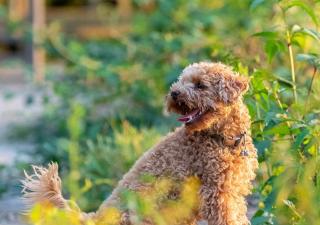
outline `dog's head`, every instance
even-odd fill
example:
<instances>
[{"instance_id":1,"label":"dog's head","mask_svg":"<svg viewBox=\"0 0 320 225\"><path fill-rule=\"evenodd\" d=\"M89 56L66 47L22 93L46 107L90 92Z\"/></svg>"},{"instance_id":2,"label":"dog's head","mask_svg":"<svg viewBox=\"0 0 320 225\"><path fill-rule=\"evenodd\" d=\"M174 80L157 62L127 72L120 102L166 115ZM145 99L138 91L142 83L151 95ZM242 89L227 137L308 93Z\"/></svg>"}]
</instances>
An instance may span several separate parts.
<instances>
[{"instance_id":1,"label":"dog's head","mask_svg":"<svg viewBox=\"0 0 320 225\"><path fill-rule=\"evenodd\" d=\"M229 67L221 63L200 62L189 65L183 70L177 82L173 84L167 97L167 110L182 115L178 120L182 122L191 130L201 130L209 128L215 121L219 121L219 117L224 117L232 105L240 99L242 95L248 88L248 78L240 76Z\"/></svg>"}]
</instances>

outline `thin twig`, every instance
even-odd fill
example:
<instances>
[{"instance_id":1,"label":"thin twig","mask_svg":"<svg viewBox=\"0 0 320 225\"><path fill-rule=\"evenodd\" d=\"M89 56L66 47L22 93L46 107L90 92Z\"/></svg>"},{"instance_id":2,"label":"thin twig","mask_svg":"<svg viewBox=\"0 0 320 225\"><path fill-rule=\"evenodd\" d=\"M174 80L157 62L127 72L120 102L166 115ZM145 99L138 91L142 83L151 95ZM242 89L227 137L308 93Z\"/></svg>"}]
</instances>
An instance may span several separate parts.
<instances>
[{"instance_id":1,"label":"thin twig","mask_svg":"<svg viewBox=\"0 0 320 225\"><path fill-rule=\"evenodd\" d=\"M283 106L279 97L278 93L275 91L274 94L276 100L280 108L283 110Z\"/></svg>"},{"instance_id":2,"label":"thin twig","mask_svg":"<svg viewBox=\"0 0 320 225\"><path fill-rule=\"evenodd\" d=\"M261 117L260 110L257 99L256 98L256 96L254 96L255 101L256 100L255 103L257 115L257 117L260 121ZM259 123L259 128L261 133L263 133L263 128L261 123Z\"/></svg>"},{"instance_id":3,"label":"thin twig","mask_svg":"<svg viewBox=\"0 0 320 225\"><path fill-rule=\"evenodd\" d=\"M291 76L293 84L292 83L293 87L294 102L296 103L297 101L296 83L295 67L294 62L292 46L291 40L291 36L289 31L288 29L286 33L287 39L287 43L289 54L290 62L291 72Z\"/></svg>"},{"instance_id":4,"label":"thin twig","mask_svg":"<svg viewBox=\"0 0 320 225\"><path fill-rule=\"evenodd\" d=\"M315 65L313 68L313 72L311 81L310 85L308 89L308 92L307 97L305 102L305 106L304 108L306 112L308 104L309 103L309 99L311 94L314 81L315 77L317 73L317 68Z\"/></svg>"}]
</instances>

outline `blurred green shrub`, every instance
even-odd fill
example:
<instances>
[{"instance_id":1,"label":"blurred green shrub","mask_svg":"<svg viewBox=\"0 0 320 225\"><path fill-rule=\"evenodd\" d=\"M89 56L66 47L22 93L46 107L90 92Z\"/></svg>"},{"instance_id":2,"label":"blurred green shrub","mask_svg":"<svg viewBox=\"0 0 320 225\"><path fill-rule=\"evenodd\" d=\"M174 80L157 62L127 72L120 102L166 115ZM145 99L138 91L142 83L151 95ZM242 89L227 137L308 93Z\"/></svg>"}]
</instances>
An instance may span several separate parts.
<instances>
[{"instance_id":1,"label":"blurred green shrub","mask_svg":"<svg viewBox=\"0 0 320 225\"><path fill-rule=\"evenodd\" d=\"M122 175L128 171L136 160L144 153L144 151L154 145L161 138L161 134L157 129L143 128L139 130L132 126L128 122L124 121L120 128L115 128L111 136L104 137L98 136L96 140L87 140L87 151L82 156L82 164L78 169L79 173L84 175L85 179L85 184L82 190L86 194L81 198L75 198L81 204L93 208L97 208L101 203L97 201L92 201L92 199L106 199L106 193L110 193L116 185L117 181L121 179Z\"/></svg>"},{"instance_id":2,"label":"blurred green shrub","mask_svg":"<svg viewBox=\"0 0 320 225\"><path fill-rule=\"evenodd\" d=\"M258 69L253 72L252 87L247 100L251 115L255 119L252 127L255 138L255 144L259 152L260 168L257 189L260 200L260 208L253 217L252 224L317 224L320 219L320 212L318 208L319 194L318 179L319 161L318 157L319 147L319 107L317 101L319 82L315 77L320 67L319 55L314 53L319 51L320 33L316 31L319 24L317 12L314 8L318 4L302 1L280 1L272 3L273 13L271 17L273 24L253 35L262 39L264 44L264 50L268 61L267 65L273 66L268 69ZM254 1L256 7L264 2Z\"/></svg>"}]
</instances>

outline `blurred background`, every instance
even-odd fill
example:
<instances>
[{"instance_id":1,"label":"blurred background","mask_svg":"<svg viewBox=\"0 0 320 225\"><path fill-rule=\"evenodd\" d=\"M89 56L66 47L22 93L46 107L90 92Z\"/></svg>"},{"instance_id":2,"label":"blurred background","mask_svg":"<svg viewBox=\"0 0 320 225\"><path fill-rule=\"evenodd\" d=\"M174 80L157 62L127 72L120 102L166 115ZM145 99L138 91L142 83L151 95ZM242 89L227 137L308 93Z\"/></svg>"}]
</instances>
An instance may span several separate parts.
<instances>
[{"instance_id":1,"label":"blurred background","mask_svg":"<svg viewBox=\"0 0 320 225\"><path fill-rule=\"evenodd\" d=\"M23 176L23 170L31 171L31 164L44 165L52 161L59 163L66 197L76 200L85 211L95 210L108 195L118 181L140 155L167 133L179 125L173 115L167 116L163 109L164 98L169 87L186 65L199 61L220 61L230 65L243 75L251 77L251 88L245 97L252 119L252 132L259 155L260 168L254 186L253 194L248 200L251 224L320 224L319 147L320 124L319 120L320 84L318 71L320 67L320 36L319 32L320 0L195 0L191 1L171 0L0 0L0 209L0 225L24 225L19 215L23 206L19 198L21 189L19 181Z\"/></svg>"}]
</instances>

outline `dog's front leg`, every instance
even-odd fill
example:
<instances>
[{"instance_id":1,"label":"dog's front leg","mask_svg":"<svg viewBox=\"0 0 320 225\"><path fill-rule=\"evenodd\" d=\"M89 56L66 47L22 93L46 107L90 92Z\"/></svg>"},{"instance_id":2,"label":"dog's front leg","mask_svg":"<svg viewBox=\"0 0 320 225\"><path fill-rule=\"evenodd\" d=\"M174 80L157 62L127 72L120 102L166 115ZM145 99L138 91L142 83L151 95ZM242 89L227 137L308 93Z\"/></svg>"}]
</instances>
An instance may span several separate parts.
<instances>
[{"instance_id":1,"label":"dog's front leg","mask_svg":"<svg viewBox=\"0 0 320 225\"><path fill-rule=\"evenodd\" d=\"M225 218L224 220L225 211L223 206L224 205L219 203L218 190L215 186L211 185L205 185L205 184L201 186L200 191L201 202L200 203L200 214L202 221L208 225L227 225Z\"/></svg>"},{"instance_id":2,"label":"dog's front leg","mask_svg":"<svg viewBox=\"0 0 320 225\"><path fill-rule=\"evenodd\" d=\"M216 187L218 185L203 185L200 190L201 198L200 212L202 219L207 221L209 225L246 225L250 224L246 216L246 206L244 197L240 196L235 193L226 191L222 189L222 190Z\"/></svg>"}]
</instances>

